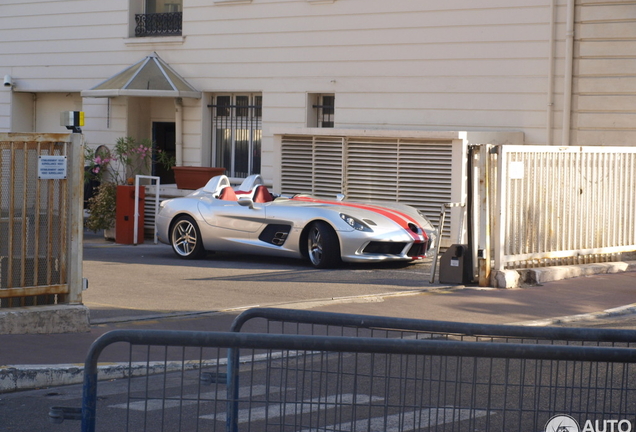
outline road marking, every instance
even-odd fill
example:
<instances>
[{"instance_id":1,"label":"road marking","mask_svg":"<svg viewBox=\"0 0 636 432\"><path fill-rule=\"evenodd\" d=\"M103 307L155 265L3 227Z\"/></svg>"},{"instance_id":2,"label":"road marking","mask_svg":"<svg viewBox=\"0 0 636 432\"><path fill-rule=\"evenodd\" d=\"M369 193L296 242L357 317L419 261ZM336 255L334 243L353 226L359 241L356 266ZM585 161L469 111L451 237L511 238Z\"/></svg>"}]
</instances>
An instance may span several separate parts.
<instances>
[{"instance_id":1,"label":"road marking","mask_svg":"<svg viewBox=\"0 0 636 432\"><path fill-rule=\"evenodd\" d=\"M483 410L459 409L451 407L446 408L432 408L391 415L384 417L378 417L339 424L335 426L331 425L319 430L336 430L340 432L359 431L377 431L394 432L409 431L439 425L483 417L487 415L489 411ZM301 432L312 432L317 431L317 429L306 429Z\"/></svg>"},{"instance_id":2,"label":"road marking","mask_svg":"<svg viewBox=\"0 0 636 432\"><path fill-rule=\"evenodd\" d=\"M283 417L283 416L304 414L333 408L344 405L357 404L366 404L370 402L382 401L383 398L364 395L355 396L351 394L345 394L341 395L333 395L326 398L316 398L295 403L271 404L256 408L238 410L237 423L244 423L254 421ZM226 421L227 417L227 413L220 413L201 416L200 418L221 421ZM267 402L263 401L262 404Z\"/></svg>"},{"instance_id":3,"label":"road marking","mask_svg":"<svg viewBox=\"0 0 636 432\"><path fill-rule=\"evenodd\" d=\"M190 405L209 402L226 402L228 393L224 390L218 391L208 392L197 394L192 394L181 396L177 396L170 398L150 398L129 403L124 403L108 406L112 408L128 409L139 411L151 411ZM264 385L255 385L253 386L243 387L239 389L239 397L244 398L260 396L270 393L271 394L282 392L280 387L270 386L268 391L268 387ZM284 389L287 391L292 389Z\"/></svg>"}]
</instances>

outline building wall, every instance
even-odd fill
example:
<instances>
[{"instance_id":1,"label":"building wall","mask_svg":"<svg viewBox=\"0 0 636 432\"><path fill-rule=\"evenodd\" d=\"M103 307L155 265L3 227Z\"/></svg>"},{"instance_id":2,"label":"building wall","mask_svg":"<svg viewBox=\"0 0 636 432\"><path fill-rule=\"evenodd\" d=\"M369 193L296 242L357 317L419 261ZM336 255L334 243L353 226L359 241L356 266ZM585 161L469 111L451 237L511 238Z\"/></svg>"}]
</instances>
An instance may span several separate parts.
<instances>
[{"instance_id":1,"label":"building wall","mask_svg":"<svg viewBox=\"0 0 636 432\"><path fill-rule=\"evenodd\" d=\"M272 128L299 128L307 126L308 93L332 93L336 95L336 128L406 130L524 131L526 144L562 144L566 7L569 0L454 0L449 3L436 0L336 0L332 3L301 0L257 0L235 3L210 0L190 0L183 3L183 37L134 38L132 11L141 9L142 0L29 1L5 0L0 7L0 75L12 74L18 92L76 92L91 88L154 51L203 94L202 100L184 99L184 163L208 165L210 160L210 102L214 92L258 92L263 94L263 175L272 179L280 166L275 156ZM633 69L633 1L577 0L572 145L586 144L631 145ZM84 129L89 144L112 143L130 130L128 99L120 97L111 100L86 98L82 101L87 120ZM9 91L0 88L0 132L11 129ZM549 95L550 75L554 78L554 91Z\"/></svg>"},{"instance_id":2,"label":"building wall","mask_svg":"<svg viewBox=\"0 0 636 432\"><path fill-rule=\"evenodd\" d=\"M60 124L60 113L66 111L80 111L82 108L82 99L79 92L70 92L68 93L37 93L35 96L35 132L44 132L48 133L53 132L64 133L68 133L68 129Z\"/></svg>"},{"instance_id":3,"label":"building wall","mask_svg":"<svg viewBox=\"0 0 636 432\"><path fill-rule=\"evenodd\" d=\"M573 142L582 145L635 145L636 141L636 45L636 1L579 0L576 34L578 42L575 53L575 71L573 105Z\"/></svg>"},{"instance_id":4,"label":"building wall","mask_svg":"<svg viewBox=\"0 0 636 432\"><path fill-rule=\"evenodd\" d=\"M31 93L11 93L12 102L11 105L7 105L7 109L10 111L11 119L11 132L35 132L35 94Z\"/></svg>"}]
</instances>

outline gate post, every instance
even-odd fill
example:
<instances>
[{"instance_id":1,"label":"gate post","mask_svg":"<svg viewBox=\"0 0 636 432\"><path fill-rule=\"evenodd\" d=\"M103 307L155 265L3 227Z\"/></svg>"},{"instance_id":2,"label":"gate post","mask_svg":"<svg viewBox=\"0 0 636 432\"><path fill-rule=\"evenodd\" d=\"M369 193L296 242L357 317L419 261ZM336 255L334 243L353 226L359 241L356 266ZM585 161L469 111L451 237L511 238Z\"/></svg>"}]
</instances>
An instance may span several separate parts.
<instances>
[{"instance_id":1,"label":"gate post","mask_svg":"<svg viewBox=\"0 0 636 432\"><path fill-rule=\"evenodd\" d=\"M490 152L493 145L483 145L479 147L479 200L480 214L479 218L480 224L477 251L478 275L478 282L480 287L487 287L491 285L490 281L491 277L491 244L490 240L491 232L490 227L491 223L490 214L490 194L491 190L490 177L491 172L490 159Z\"/></svg>"},{"instance_id":2,"label":"gate post","mask_svg":"<svg viewBox=\"0 0 636 432\"><path fill-rule=\"evenodd\" d=\"M69 201L70 222L68 254L69 270L68 278L69 290L69 304L82 304L83 276L83 195L84 173L84 136L80 133L72 133L70 136L70 156L69 160L70 202Z\"/></svg>"}]
</instances>

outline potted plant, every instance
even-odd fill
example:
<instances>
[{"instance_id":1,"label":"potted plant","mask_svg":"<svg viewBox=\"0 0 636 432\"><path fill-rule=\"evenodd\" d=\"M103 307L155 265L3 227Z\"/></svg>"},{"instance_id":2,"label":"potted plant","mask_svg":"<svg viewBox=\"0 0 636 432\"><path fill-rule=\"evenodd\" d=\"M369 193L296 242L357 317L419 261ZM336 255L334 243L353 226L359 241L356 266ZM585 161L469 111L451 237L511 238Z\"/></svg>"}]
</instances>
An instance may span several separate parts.
<instances>
[{"instance_id":1,"label":"potted plant","mask_svg":"<svg viewBox=\"0 0 636 432\"><path fill-rule=\"evenodd\" d=\"M152 143L148 140L142 140L138 142L132 137L118 138L112 151L102 145L96 150L87 148L85 152L86 168L86 181L90 181L98 185L94 191L94 196L88 199L87 207L89 214L84 226L93 231L105 230L105 235L108 239L107 232L115 227L117 218L117 194L129 194L129 191L123 192L126 188L134 190L134 176L141 174L149 174L153 161L161 164L168 169L174 166L174 158L162 151L153 149ZM143 204L140 210L140 215L142 220ZM143 198L143 188L139 194Z\"/></svg>"},{"instance_id":2,"label":"potted plant","mask_svg":"<svg viewBox=\"0 0 636 432\"><path fill-rule=\"evenodd\" d=\"M211 178L225 173L225 168L212 167L176 166L172 168L177 186L180 189L198 189L204 186Z\"/></svg>"}]
</instances>

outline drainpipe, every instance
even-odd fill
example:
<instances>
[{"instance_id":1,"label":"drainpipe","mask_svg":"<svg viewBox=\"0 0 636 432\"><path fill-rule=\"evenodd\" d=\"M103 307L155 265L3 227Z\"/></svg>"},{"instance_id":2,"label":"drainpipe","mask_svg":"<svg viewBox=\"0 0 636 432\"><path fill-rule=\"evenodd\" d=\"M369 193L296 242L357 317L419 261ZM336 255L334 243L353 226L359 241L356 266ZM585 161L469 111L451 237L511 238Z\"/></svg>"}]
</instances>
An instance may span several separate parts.
<instances>
[{"instance_id":1,"label":"drainpipe","mask_svg":"<svg viewBox=\"0 0 636 432\"><path fill-rule=\"evenodd\" d=\"M553 145L553 122L554 100L554 75L555 53L555 30L556 0L551 0L550 16L550 25L549 29L550 33L549 42L549 54L548 77L547 105L546 124L546 145Z\"/></svg>"},{"instance_id":2,"label":"drainpipe","mask_svg":"<svg viewBox=\"0 0 636 432\"><path fill-rule=\"evenodd\" d=\"M175 98L175 150L176 166L183 166L183 109L182 98Z\"/></svg>"},{"instance_id":3,"label":"drainpipe","mask_svg":"<svg viewBox=\"0 0 636 432\"><path fill-rule=\"evenodd\" d=\"M571 111L572 95L573 65L574 25L575 0L568 0L567 6L565 59L564 82L564 102L563 117L562 140L562 146L570 146Z\"/></svg>"}]
</instances>

